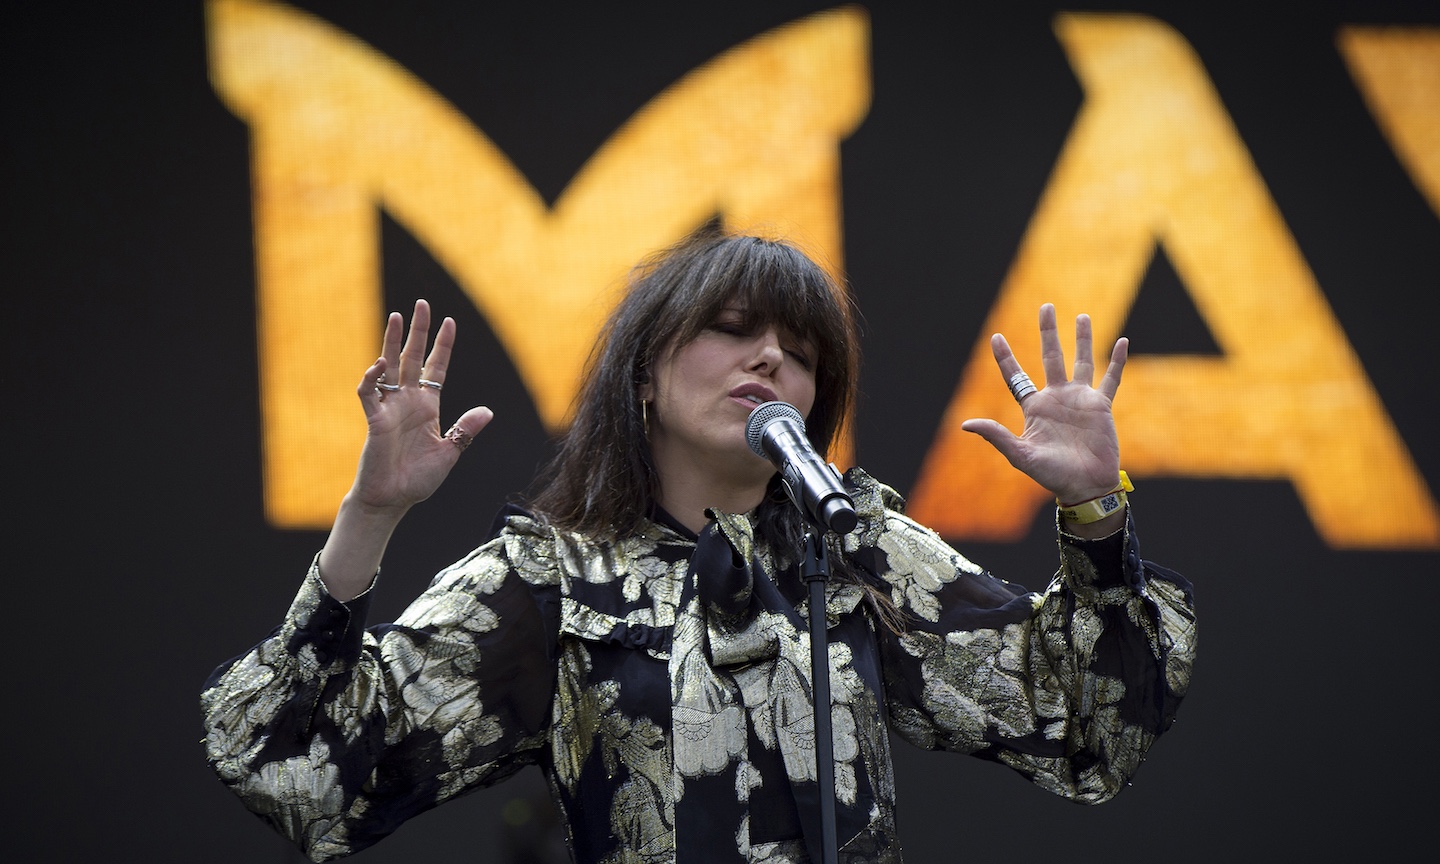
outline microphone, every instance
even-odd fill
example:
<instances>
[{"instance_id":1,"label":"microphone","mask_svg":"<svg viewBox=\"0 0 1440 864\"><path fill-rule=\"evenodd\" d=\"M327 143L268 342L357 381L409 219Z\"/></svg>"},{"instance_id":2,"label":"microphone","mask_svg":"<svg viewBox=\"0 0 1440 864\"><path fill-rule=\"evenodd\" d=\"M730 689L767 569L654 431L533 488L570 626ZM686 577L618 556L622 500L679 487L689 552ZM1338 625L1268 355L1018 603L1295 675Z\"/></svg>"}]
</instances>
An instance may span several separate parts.
<instances>
[{"instance_id":1,"label":"microphone","mask_svg":"<svg viewBox=\"0 0 1440 864\"><path fill-rule=\"evenodd\" d=\"M819 456L806 436L803 417L795 407L783 401L768 401L754 408L747 423L746 438L751 450L772 463L780 473L783 484L791 499L814 528L845 534L854 529L858 522L853 500L845 489L838 471Z\"/></svg>"}]
</instances>

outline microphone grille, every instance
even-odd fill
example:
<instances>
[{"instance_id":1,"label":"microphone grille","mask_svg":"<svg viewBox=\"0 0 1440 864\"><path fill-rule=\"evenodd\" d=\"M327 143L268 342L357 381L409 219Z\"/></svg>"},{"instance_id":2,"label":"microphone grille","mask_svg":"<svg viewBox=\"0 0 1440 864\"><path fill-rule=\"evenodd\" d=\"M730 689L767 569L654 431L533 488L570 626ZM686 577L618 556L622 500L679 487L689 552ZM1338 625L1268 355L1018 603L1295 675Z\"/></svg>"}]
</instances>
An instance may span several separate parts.
<instances>
[{"instance_id":1,"label":"microphone grille","mask_svg":"<svg viewBox=\"0 0 1440 864\"><path fill-rule=\"evenodd\" d=\"M782 401L768 401L754 408L748 419L746 433L747 443L751 450L763 459L768 457L762 446L763 429L771 422L780 419L791 419L804 430L804 419L798 410L790 404Z\"/></svg>"}]
</instances>

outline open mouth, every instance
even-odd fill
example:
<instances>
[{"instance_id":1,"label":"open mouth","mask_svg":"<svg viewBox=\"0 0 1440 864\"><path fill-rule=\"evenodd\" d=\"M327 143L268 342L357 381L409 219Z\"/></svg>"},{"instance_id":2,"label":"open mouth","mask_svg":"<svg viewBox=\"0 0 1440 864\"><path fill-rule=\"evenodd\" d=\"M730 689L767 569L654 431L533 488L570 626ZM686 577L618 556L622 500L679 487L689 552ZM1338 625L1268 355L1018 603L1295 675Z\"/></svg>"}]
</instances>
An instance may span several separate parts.
<instances>
[{"instance_id":1,"label":"open mouth","mask_svg":"<svg viewBox=\"0 0 1440 864\"><path fill-rule=\"evenodd\" d=\"M753 382L742 384L734 388L730 393L730 397L745 404L752 410L757 406L778 398L770 389L762 385Z\"/></svg>"}]
</instances>

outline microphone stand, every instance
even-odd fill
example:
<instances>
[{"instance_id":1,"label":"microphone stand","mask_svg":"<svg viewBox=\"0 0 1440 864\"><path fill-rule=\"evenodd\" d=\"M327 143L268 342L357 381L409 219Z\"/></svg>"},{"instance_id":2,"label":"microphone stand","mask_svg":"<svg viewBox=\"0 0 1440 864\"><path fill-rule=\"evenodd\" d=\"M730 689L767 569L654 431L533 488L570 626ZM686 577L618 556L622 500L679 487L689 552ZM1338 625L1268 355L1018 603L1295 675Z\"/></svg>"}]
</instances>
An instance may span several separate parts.
<instances>
[{"instance_id":1,"label":"microphone stand","mask_svg":"<svg viewBox=\"0 0 1440 864\"><path fill-rule=\"evenodd\" d=\"M822 864L837 864L837 851L832 716L828 640L826 622L826 584L830 575L827 547L822 534L810 529L804 537L805 548L801 575L809 586L809 610L817 779L820 800L822 840Z\"/></svg>"},{"instance_id":2,"label":"microphone stand","mask_svg":"<svg viewBox=\"0 0 1440 864\"><path fill-rule=\"evenodd\" d=\"M809 585L809 626L811 642L812 684L817 781L821 814L821 864L837 864L838 855L830 671L826 615L826 583L830 575L825 533L832 530L844 535L857 526L855 507L835 466L824 462L806 436L803 415L791 404L772 400L754 408L746 425L746 443L756 455L773 463L779 472L785 491L807 522L801 576Z\"/></svg>"}]
</instances>

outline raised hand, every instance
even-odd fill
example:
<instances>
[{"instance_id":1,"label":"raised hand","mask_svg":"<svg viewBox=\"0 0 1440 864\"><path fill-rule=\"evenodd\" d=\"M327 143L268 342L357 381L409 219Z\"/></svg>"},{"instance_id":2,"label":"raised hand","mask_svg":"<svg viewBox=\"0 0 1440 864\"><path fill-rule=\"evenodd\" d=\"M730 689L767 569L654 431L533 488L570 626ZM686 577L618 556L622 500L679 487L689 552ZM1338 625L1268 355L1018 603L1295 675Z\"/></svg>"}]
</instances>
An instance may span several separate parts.
<instances>
[{"instance_id":1,"label":"raised hand","mask_svg":"<svg viewBox=\"0 0 1440 864\"><path fill-rule=\"evenodd\" d=\"M429 497L446 477L471 439L488 424L493 415L487 407L468 409L443 436L440 431L440 393L444 383L455 336L455 321L446 317L437 332L433 349L425 357L430 319L428 302L418 299L406 337L403 316L392 312L386 323L382 356L364 373L358 393L368 421L368 432L353 486L342 501L333 526L319 557L321 578L330 594L343 603L369 590L394 529L411 506Z\"/></svg>"},{"instance_id":2,"label":"raised hand","mask_svg":"<svg viewBox=\"0 0 1440 864\"><path fill-rule=\"evenodd\" d=\"M1019 394L1025 425L1019 437L992 419L967 419L961 427L982 436L1006 457L1010 464L1056 495L1062 503L1075 503L1106 494L1116 485L1120 470L1118 440L1111 408L1128 352L1128 339L1118 339L1111 353L1108 367L1098 384L1093 384L1094 370L1091 323L1087 314L1076 317L1076 355L1072 375L1068 376L1057 330L1055 307L1049 303L1042 305L1039 316L1045 384L1040 390ZM992 336L991 347L998 366L1007 383L1023 371L1002 333Z\"/></svg>"},{"instance_id":3,"label":"raised hand","mask_svg":"<svg viewBox=\"0 0 1440 864\"><path fill-rule=\"evenodd\" d=\"M402 315L393 311L386 322L382 356L364 372L358 391L369 429L351 495L352 503L371 509L403 511L432 495L453 467L463 449L493 416L489 408L477 407L465 412L443 436L440 424L440 398L454 342L456 325L452 318L443 319L429 355L425 356L430 324L430 305L423 299L416 302L407 336Z\"/></svg>"}]
</instances>

